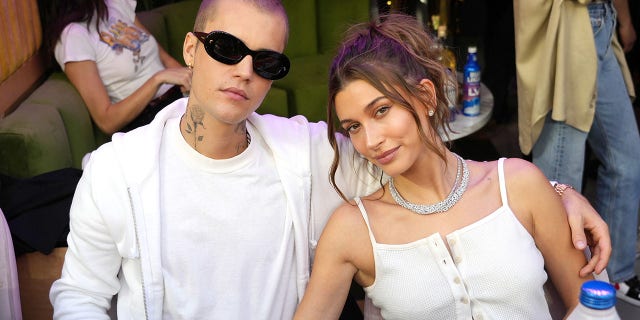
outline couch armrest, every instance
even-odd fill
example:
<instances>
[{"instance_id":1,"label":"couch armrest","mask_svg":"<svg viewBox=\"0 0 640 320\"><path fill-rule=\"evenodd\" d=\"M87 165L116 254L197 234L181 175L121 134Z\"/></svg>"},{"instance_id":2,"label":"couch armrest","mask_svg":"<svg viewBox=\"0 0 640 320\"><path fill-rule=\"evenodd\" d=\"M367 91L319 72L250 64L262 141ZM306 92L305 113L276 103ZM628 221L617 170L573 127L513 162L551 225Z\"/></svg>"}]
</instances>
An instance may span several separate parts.
<instances>
[{"instance_id":1,"label":"couch armrest","mask_svg":"<svg viewBox=\"0 0 640 320\"><path fill-rule=\"evenodd\" d=\"M0 160L0 173L19 178L24 178L51 171L72 166L71 153L63 120L58 111L50 106L36 103L22 103L18 109L0 121Z\"/></svg>"}]
</instances>

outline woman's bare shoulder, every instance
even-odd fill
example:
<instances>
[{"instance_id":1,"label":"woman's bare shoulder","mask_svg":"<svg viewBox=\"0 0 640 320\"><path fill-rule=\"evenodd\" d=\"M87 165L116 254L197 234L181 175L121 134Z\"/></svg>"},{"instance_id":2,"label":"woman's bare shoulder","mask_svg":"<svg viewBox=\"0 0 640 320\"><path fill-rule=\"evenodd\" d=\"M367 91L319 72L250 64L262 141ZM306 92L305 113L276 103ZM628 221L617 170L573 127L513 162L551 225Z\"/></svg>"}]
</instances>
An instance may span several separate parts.
<instances>
[{"instance_id":1,"label":"woman's bare shoulder","mask_svg":"<svg viewBox=\"0 0 640 320\"><path fill-rule=\"evenodd\" d=\"M353 199L348 202L346 202L341 205L335 210L330 218L327 228L352 228L364 224L363 218L355 199Z\"/></svg>"},{"instance_id":2,"label":"woman's bare shoulder","mask_svg":"<svg viewBox=\"0 0 640 320\"><path fill-rule=\"evenodd\" d=\"M540 170L539 168L529 161L519 158L509 158L504 160L504 169L505 177L507 181L511 181L520 182L520 184L532 184L530 183L538 184L543 183L548 184L548 180Z\"/></svg>"}]
</instances>

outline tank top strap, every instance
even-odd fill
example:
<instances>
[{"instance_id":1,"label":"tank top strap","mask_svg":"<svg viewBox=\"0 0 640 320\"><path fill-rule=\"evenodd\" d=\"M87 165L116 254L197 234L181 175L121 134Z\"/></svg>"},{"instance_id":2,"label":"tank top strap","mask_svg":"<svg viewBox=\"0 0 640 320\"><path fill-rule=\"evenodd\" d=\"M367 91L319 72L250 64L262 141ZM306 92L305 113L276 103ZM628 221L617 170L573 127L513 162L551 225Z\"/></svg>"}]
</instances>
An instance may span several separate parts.
<instances>
[{"instance_id":1,"label":"tank top strap","mask_svg":"<svg viewBox=\"0 0 640 320\"><path fill-rule=\"evenodd\" d=\"M506 206L508 205L507 197L506 182L504 172L504 160L507 158L500 158L498 161L498 170L499 180L501 199L503 205Z\"/></svg>"},{"instance_id":2,"label":"tank top strap","mask_svg":"<svg viewBox=\"0 0 640 320\"><path fill-rule=\"evenodd\" d=\"M377 243L376 242L376 241L371 228L367 213L361 200L360 197L355 197L354 199L358 206L362 216L367 226L369 235L372 245Z\"/></svg>"}]
</instances>

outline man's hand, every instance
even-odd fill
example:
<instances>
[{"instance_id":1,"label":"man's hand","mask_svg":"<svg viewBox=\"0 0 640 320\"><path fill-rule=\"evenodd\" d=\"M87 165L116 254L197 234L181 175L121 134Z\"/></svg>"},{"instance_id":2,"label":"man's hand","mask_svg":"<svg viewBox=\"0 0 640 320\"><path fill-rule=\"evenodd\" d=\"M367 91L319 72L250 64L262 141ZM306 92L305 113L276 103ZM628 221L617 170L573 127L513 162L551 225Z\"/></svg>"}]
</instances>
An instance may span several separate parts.
<instances>
[{"instance_id":1,"label":"man's hand","mask_svg":"<svg viewBox=\"0 0 640 320\"><path fill-rule=\"evenodd\" d=\"M629 9L628 0L617 0L613 2L613 6L617 12L618 32L621 44L623 47L624 52L629 52L633 47L636 41L636 32L634 28Z\"/></svg>"},{"instance_id":2,"label":"man's hand","mask_svg":"<svg viewBox=\"0 0 640 320\"><path fill-rule=\"evenodd\" d=\"M588 244L591 251L591 258L586 265L580 271L580 275L585 276L593 272L600 274L606 267L610 257L612 248L608 226L600 216L590 204L587 199L578 192L572 189L567 189L563 194L561 198L567 212L572 235L572 241L575 247L580 250L584 250Z\"/></svg>"},{"instance_id":3,"label":"man's hand","mask_svg":"<svg viewBox=\"0 0 640 320\"><path fill-rule=\"evenodd\" d=\"M637 37L633 24L629 23L625 25L619 25L618 32L623 49L624 52L627 53L632 50L632 49L635 44Z\"/></svg>"}]
</instances>

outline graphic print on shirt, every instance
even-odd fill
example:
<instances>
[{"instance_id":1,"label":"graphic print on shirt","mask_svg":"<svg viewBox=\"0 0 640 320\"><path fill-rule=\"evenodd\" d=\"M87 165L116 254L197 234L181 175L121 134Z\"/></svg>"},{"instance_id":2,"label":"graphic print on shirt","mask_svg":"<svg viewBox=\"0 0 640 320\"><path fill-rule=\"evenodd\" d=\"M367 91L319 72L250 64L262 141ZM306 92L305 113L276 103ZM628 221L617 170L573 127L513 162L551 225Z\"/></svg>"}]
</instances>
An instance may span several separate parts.
<instances>
[{"instance_id":1,"label":"graphic print on shirt","mask_svg":"<svg viewBox=\"0 0 640 320\"><path fill-rule=\"evenodd\" d=\"M141 47L144 42L148 41L149 35L141 30L134 26L131 26L120 20L109 22L109 31L100 31L100 39L118 53L121 53L125 49L131 50L133 53L133 61L135 65L135 72L140 68L138 67L144 63L145 57L140 55Z\"/></svg>"}]
</instances>

